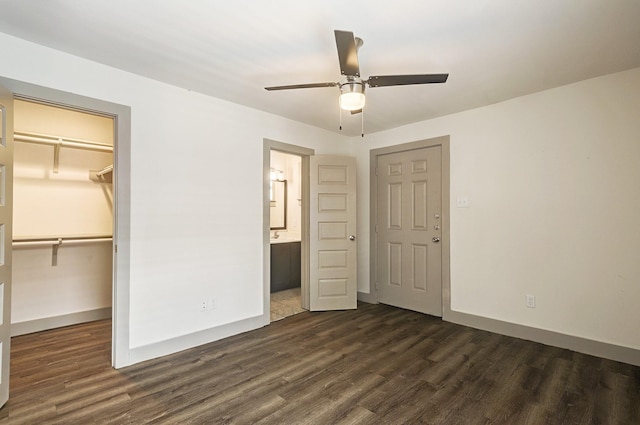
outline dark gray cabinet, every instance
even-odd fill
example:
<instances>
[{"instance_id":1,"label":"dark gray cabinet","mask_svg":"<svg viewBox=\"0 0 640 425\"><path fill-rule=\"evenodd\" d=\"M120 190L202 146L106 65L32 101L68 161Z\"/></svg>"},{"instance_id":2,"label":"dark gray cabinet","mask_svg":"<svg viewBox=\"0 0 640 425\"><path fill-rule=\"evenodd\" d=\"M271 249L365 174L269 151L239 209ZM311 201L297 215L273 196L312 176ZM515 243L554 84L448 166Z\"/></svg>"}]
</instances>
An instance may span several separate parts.
<instances>
[{"instance_id":1,"label":"dark gray cabinet","mask_svg":"<svg viewBox=\"0 0 640 425\"><path fill-rule=\"evenodd\" d=\"M271 292L276 292L301 286L301 242L289 242L287 243L281 243L271 244Z\"/></svg>"}]
</instances>

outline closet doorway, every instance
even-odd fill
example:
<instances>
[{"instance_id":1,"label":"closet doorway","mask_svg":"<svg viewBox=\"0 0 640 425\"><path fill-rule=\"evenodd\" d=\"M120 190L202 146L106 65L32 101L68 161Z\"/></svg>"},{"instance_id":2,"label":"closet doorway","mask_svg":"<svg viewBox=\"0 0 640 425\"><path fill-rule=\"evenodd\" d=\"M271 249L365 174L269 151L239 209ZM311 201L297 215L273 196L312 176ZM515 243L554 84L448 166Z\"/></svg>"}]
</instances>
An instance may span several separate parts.
<instances>
[{"instance_id":1,"label":"closet doorway","mask_svg":"<svg viewBox=\"0 0 640 425\"><path fill-rule=\"evenodd\" d=\"M0 76L0 88L12 94L14 98L8 103L13 117L13 101L18 100L29 101L112 118L114 127L113 176L113 192L114 196L113 209L113 232L112 257L113 261L112 304L112 333L111 362L113 367L120 368L131 364L131 350L129 344L129 328L130 318L129 309L130 299L131 195L131 108L125 105L20 81Z\"/></svg>"},{"instance_id":2,"label":"closet doorway","mask_svg":"<svg viewBox=\"0 0 640 425\"><path fill-rule=\"evenodd\" d=\"M24 99L14 99L14 185L12 320L12 336L111 317L113 285L113 227L114 203L113 176L115 128L113 117Z\"/></svg>"}]
</instances>

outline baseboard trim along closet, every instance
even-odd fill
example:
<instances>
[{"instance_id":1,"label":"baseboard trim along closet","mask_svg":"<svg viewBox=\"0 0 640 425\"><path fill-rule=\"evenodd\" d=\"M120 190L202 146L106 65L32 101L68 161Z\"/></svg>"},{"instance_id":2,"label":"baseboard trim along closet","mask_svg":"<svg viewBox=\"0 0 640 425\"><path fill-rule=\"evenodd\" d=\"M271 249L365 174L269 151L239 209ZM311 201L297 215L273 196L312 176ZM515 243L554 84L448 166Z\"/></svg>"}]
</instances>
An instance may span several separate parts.
<instances>
[{"instance_id":1,"label":"baseboard trim along closet","mask_svg":"<svg viewBox=\"0 0 640 425\"><path fill-rule=\"evenodd\" d=\"M69 314L33 320L11 324L11 337L15 336L38 332L81 323L85 323L100 320L107 319L112 317L112 307L104 308Z\"/></svg>"},{"instance_id":2,"label":"baseboard trim along closet","mask_svg":"<svg viewBox=\"0 0 640 425\"><path fill-rule=\"evenodd\" d=\"M129 365L171 354L215 341L259 328L265 326L264 320L264 316L260 315L235 322L181 336L151 344L130 349L129 356Z\"/></svg>"}]
</instances>

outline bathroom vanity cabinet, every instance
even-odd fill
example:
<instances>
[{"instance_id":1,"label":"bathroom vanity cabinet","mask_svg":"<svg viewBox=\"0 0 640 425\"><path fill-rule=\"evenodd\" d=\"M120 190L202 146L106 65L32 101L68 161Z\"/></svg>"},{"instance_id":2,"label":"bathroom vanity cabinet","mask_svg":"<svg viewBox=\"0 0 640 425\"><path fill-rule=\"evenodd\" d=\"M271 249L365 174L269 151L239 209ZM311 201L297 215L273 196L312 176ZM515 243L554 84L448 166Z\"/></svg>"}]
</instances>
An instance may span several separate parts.
<instances>
[{"instance_id":1,"label":"bathroom vanity cabinet","mask_svg":"<svg viewBox=\"0 0 640 425\"><path fill-rule=\"evenodd\" d=\"M271 243L271 292L276 292L301 286L301 242L293 242Z\"/></svg>"}]
</instances>

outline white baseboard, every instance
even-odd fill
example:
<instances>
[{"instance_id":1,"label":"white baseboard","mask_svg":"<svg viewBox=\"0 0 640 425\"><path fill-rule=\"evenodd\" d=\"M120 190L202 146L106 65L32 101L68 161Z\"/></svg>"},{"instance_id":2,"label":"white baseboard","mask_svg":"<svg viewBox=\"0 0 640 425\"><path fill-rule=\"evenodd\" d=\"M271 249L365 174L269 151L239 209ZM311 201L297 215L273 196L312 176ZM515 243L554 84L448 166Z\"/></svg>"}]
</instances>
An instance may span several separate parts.
<instances>
[{"instance_id":1,"label":"white baseboard","mask_svg":"<svg viewBox=\"0 0 640 425\"><path fill-rule=\"evenodd\" d=\"M239 334L265 326L264 317L262 315L250 318L217 327L170 339L151 344L130 349L129 356L129 365L171 354Z\"/></svg>"},{"instance_id":2,"label":"white baseboard","mask_svg":"<svg viewBox=\"0 0 640 425\"><path fill-rule=\"evenodd\" d=\"M42 331L66 326L111 318L112 316L112 307L104 308L69 314L33 320L11 324L11 337L15 336L38 332Z\"/></svg>"},{"instance_id":3,"label":"white baseboard","mask_svg":"<svg viewBox=\"0 0 640 425\"><path fill-rule=\"evenodd\" d=\"M454 311L444 311L443 320L454 323L508 336L519 338L574 351L598 357L634 365L640 366L640 350L588 339L556 332L498 320Z\"/></svg>"},{"instance_id":4,"label":"white baseboard","mask_svg":"<svg viewBox=\"0 0 640 425\"><path fill-rule=\"evenodd\" d=\"M378 302L376 298L373 294L369 293L357 292L357 300L360 301L370 304L378 304Z\"/></svg>"},{"instance_id":5,"label":"white baseboard","mask_svg":"<svg viewBox=\"0 0 640 425\"><path fill-rule=\"evenodd\" d=\"M598 357L634 365L640 366L640 350L574 336L527 326L450 310L443 313L443 320L453 323L504 335L532 341L548 345L566 349ZM358 300L372 304L378 304L377 300L373 295L358 292Z\"/></svg>"}]
</instances>

